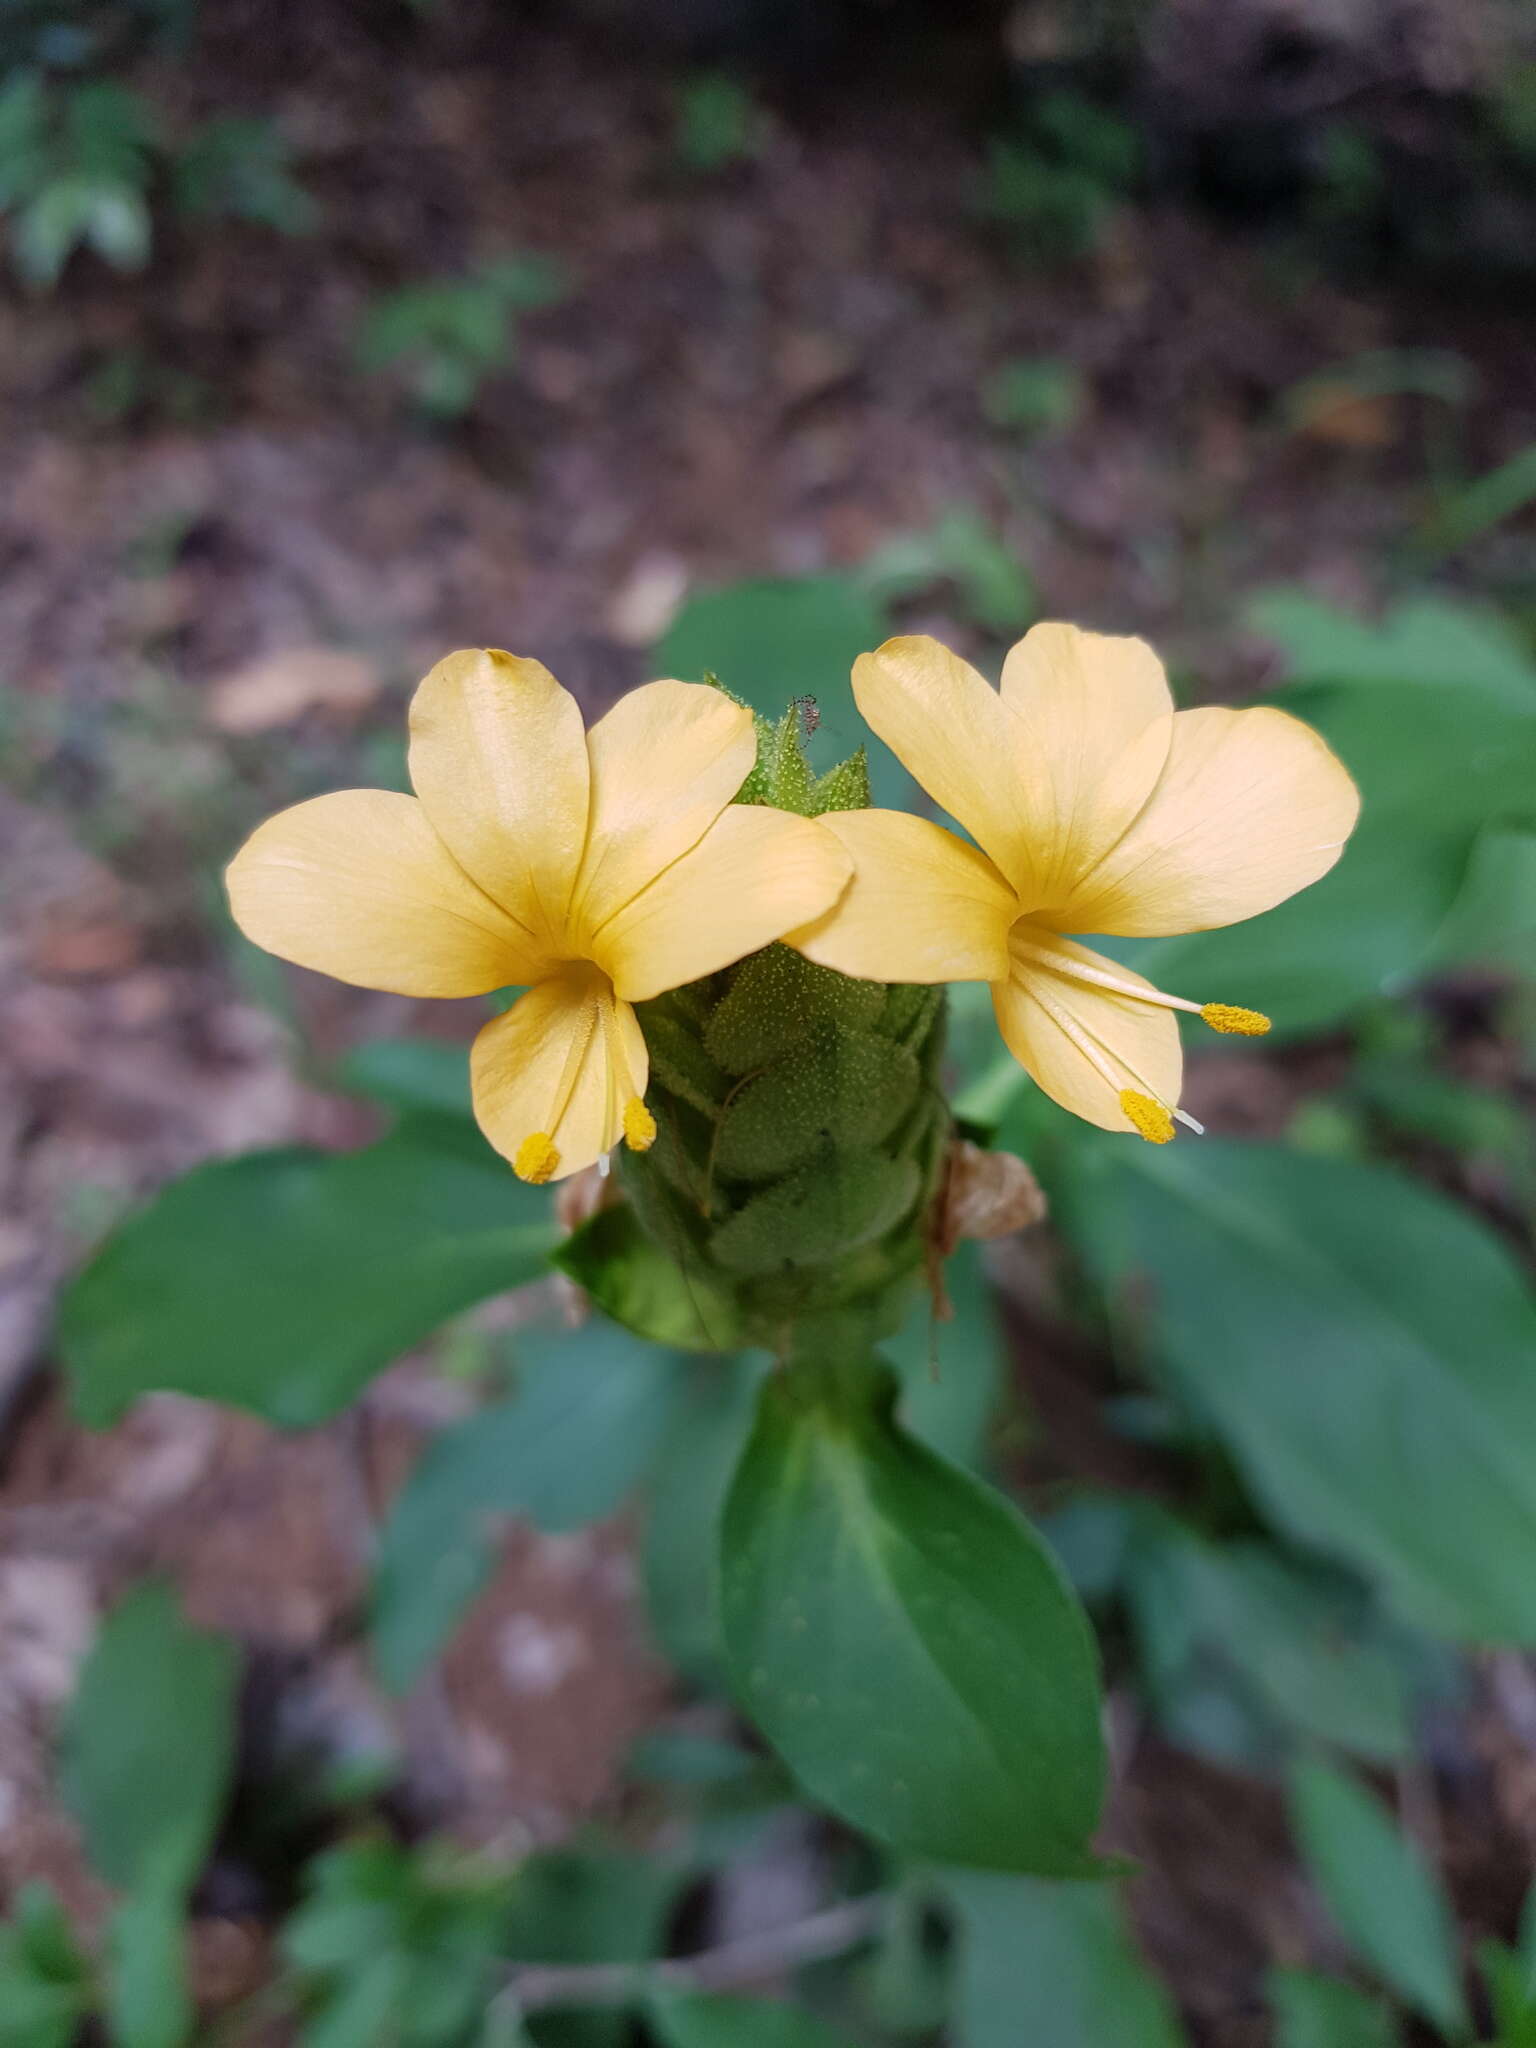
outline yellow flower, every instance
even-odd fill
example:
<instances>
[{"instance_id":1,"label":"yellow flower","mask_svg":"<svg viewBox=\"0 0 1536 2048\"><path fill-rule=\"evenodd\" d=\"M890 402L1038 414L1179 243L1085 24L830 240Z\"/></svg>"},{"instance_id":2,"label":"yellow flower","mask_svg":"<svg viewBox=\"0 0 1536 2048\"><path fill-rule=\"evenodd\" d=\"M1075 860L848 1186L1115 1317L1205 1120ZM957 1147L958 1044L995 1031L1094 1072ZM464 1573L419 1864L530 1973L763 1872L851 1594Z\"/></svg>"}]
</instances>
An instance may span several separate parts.
<instances>
[{"instance_id":1,"label":"yellow flower","mask_svg":"<svg viewBox=\"0 0 1536 2048\"><path fill-rule=\"evenodd\" d=\"M227 871L231 907L242 932L269 951L352 984L414 996L467 997L518 984L528 991L477 1035L470 1062L475 1112L489 1139L528 1181L566 1177L593 1163L621 1138L643 1150L656 1134L644 1101L649 1059L632 1005L724 967L827 909L848 881L850 859L820 824L763 807L731 804L756 757L752 715L712 687L662 680L632 691L587 732L577 702L540 663L492 649L452 653L423 680L411 705L409 771L417 795L355 789L308 800L270 819L253 834Z\"/></svg>"},{"instance_id":2,"label":"yellow flower","mask_svg":"<svg viewBox=\"0 0 1536 2048\"><path fill-rule=\"evenodd\" d=\"M855 663L853 684L862 715L976 845L918 817L878 810L832 813L824 821L854 859L855 881L828 914L788 938L806 957L856 977L902 982L987 981L1007 1047L1049 1096L1091 1123L1166 1143L1178 1118L1183 1059L1174 1011L1194 1011L1218 1031L1265 1032L1270 1023L1256 1011L1171 996L1065 934L1168 935L1225 926L1271 908L1332 868L1358 815L1358 793L1343 766L1311 728L1275 708L1174 710L1161 664L1146 643L1042 623L1008 654L999 691L932 638L897 638Z\"/></svg>"}]
</instances>

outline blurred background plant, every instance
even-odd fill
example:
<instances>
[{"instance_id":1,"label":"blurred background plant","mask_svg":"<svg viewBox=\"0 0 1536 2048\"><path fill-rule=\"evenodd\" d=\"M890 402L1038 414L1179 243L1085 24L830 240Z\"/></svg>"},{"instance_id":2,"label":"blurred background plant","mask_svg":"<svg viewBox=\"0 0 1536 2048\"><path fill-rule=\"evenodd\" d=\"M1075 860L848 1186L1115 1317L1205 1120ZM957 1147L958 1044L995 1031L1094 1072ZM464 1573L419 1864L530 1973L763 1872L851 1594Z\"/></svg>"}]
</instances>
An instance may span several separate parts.
<instances>
[{"instance_id":1,"label":"blurred background plant","mask_svg":"<svg viewBox=\"0 0 1536 2048\"><path fill-rule=\"evenodd\" d=\"M32 5L22 0L0 26L0 210L7 214L11 259L21 280L37 289L53 289L75 250L88 250L119 271L141 271L151 258L155 204L162 199L190 222L249 220L286 233L308 233L316 224L315 203L293 177L283 136L267 119L220 115L194 128L176 145L165 140L152 101L112 72L155 49L184 48L192 30L196 9L185 0L128 0L121 7Z\"/></svg>"},{"instance_id":2,"label":"blurred background plant","mask_svg":"<svg viewBox=\"0 0 1536 2048\"><path fill-rule=\"evenodd\" d=\"M381 295L367 310L357 343L357 363L368 373L394 368L404 373L412 398L425 414L444 420L459 417L472 407L485 377L514 365L516 349L515 315L559 302L566 290L559 267L544 257L523 253L487 262L465 278L404 285Z\"/></svg>"},{"instance_id":3,"label":"blurred background plant","mask_svg":"<svg viewBox=\"0 0 1536 2048\"><path fill-rule=\"evenodd\" d=\"M1375 2048L1536 2043L1536 1570L1536 551L1530 315L1536 292L1536 47L1523 9L1457 4L839 5L316 1L281 24L253 0L41 4L0 13L0 415L0 1718L0 2045L562 2048ZM1191 1049L1189 1102L1213 1135L1156 1152L1072 1128L1001 1057L983 990L954 990L946 1076L968 1135L1027 1157L1052 1200L1046 1227L950 1263L951 1323L918 1306L895 1345L904 1429L1026 1505L1094 1617L1118 1787L1104 1840L1134 1875L1077 1883L933 1865L833 1818L736 1716L716 1608L714 1533L765 1365L679 1346L688 1322L637 1266L604 1319L569 1329L548 1201L510 1181L469 1120L464 1048L487 1006L422 1007L289 974L229 929L218 870L257 817L327 787L404 784L401 709L414 678L449 645L484 641L539 655L595 708L647 674L717 675L766 714L814 696L818 769L861 743L848 666L892 631L936 631L987 667L1039 616L1148 635L1186 702L1279 701L1318 725L1362 784L1362 829L1328 881L1254 926L1157 943L1160 984L1270 1010L1271 1038ZM917 801L899 763L871 747L877 802Z\"/></svg>"}]
</instances>

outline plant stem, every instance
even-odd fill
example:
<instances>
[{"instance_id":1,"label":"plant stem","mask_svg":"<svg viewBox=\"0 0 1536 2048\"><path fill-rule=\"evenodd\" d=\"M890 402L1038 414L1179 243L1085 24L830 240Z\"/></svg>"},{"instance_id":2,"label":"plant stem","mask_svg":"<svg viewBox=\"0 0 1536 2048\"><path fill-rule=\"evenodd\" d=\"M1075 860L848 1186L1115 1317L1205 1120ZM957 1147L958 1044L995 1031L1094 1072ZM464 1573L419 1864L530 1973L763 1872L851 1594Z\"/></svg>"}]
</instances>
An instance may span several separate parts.
<instances>
[{"instance_id":1,"label":"plant stem","mask_svg":"<svg viewBox=\"0 0 1536 2048\"><path fill-rule=\"evenodd\" d=\"M880 1923L889 1902L884 1894L869 1894L781 1927L748 1936L692 1956L642 1964L520 1965L494 2003L522 2013L558 2007L631 2004L655 1987L697 1992L721 1991L759 1982L798 1965L834 1956L864 1941Z\"/></svg>"}]
</instances>

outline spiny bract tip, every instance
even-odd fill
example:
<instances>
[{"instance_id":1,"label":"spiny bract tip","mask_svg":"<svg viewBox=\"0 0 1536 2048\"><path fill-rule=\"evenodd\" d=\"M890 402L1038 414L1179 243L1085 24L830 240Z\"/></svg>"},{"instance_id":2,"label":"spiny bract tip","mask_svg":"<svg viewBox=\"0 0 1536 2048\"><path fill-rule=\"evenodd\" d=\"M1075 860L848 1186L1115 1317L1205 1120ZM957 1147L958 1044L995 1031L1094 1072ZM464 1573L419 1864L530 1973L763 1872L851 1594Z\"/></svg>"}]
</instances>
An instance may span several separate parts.
<instances>
[{"instance_id":1,"label":"spiny bract tip","mask_svg":"<svg viewBox=\"0 0 1536 2048\"><path fill-rule=\"evenodd\" d=\"M1133 1090L1121 1091L1119 1102L1121 1110L1136 1131L1147 1141L1156 1144L1170 1143L1175 1134L1174 1120L1169 1110L1151 1097Z\"/></svg>"},{"instance_id":2,"label":"spiny bract tip","mask_svg":"<svg viewBox=\"0 0 1536 2048\"><path fill-rule=\"evenodd\" d=\"M654 1118L641 1098L637 1096L628 1100L623 1112L623 1133L625 1141L631 1149L643 1152L650 1148L658 1134Z\"/></svg>"},{"instance_id":3,"label":"spiny bract tip","mask_svg":"<svg viewBox=\"0 0 1536 2048\"><path fill-rule=\"evenodd\" d=\"M1256 1036L1265 1034L1272 1028L1269 1016L1251 1009L1220 1003L1211 1003L1203 1006L1200 1013L1203 1021L1213 1029L1221 1033Z\"/></svg>"},{"instance_id":4,"label":"spiny bract tip","mask_svg":"<svg viewBox=\"0 0 1536 2048\"><path fill-rule=\"evenodd\" d=\"M515 1173L524 1181L535 1184L543 1184L551 1179L560 1163L561 1156L548 1133L533 1133L521 1143L513 1161Z\"/></svg>"}]
</instances>

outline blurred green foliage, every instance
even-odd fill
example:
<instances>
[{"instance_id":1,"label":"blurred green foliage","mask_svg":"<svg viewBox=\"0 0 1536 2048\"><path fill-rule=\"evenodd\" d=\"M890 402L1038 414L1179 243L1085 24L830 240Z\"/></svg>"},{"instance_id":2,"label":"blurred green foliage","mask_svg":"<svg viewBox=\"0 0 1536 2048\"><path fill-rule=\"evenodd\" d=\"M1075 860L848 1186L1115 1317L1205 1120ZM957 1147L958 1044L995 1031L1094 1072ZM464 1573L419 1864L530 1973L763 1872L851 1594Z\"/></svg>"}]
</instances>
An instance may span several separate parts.
<instances>
[{"instance_id":1,"label":"blurred green foliage","mask_svg":"<svg viewBox=\"0 0 1536 2048\"><path fill-rule=\"evenodd\" d=\"M0 1925L0 2048L69 2048L98 1999L94 1971L77 1943L68 1916L45 1886L34 1883L21 1887L12 1905L10 1920Z\"/></svg>"},{"instance_id":2,"label":"blurred green foliage","mask_svg":"<svg viewBox=\"0 0 1536 2048\"><path fill-rule=\"evenodd\" d=\"M433 1852L412 1853L383 1838L343 1844L311 1865L305 1896L284 1929L285 1958L297 1976L297 2000L308 2017L301 2038L306 2048L371 2048L388 2040L402 2048L463 2048L476 2037L497 1978L511 1908L505 1875Z\"/></svg>"},{"instance_id":3,"label":"blurred green foliage","mask_svg":"<svg viewBox=\"0 0 1536 2048\"><path fill-rule=\"evenodd\" d=\"M149 194L156 140L151 114L140 96L106 79L56 86L35 72L14 73L0 94L0 205L11 217L11 258L25 282L44 289L54 285L75 248L89 248L118 270L141 269L149 258L152 235Z\"/></svg>"},{"instance_id":4,"label":"blurred green foliage","mask_svg":"<svg viewBox=\"0 0 1536 2048\"><path fill-rule=\"evenodd\" d=\"M268 120L223 115L207 122L181 150L173 165L173 188L178 209L190 221L245 220L287 234L309 234L317 227L320 213L315 199L294 179L290 146L279 130Z\"/></svg>"},{"instance_id":5,"label":"blurred green foliage","mask_svg":"<svg viewBox=\"0 0 1536 2048\"><path fill-rule=\"evenodd\" d=\"M24 282L39 290L53 289L76 250L90 250L118 271L140 271L151 259L156 198L164 189L178 213L191 224L243 220L290 234L310 232L319 218L316 203L292 175L290 149L275 125L264 119L215 117L174 148L144 95L112 78L54 78L41 69L13 69L0 92L0 211L8 215L11 260Z\"/></svg>"},{"instance_id":6,"label":"blurred green foliage","mask_svg":"<svg viewBox=\"0 0 1536 2048\"><path fill-rule=\"evenodd\" d=\"M894 538L877 550L863 566L863 579L887 602L895 602L946 584L953 589L961 614L994 636L1016 637L1035 619L1038 601L1034 582L1015 551L982 513L972 507L951 507L927 531Z\"/></svg>"},{"instance_id":7,"label":"blurred green foliage","mask_svg":"<svg viewBox=\"0 0 1536 2048\"><path fill-rule=\"evenodd\" d=\"M65 1798L81 1824L93 1867L124 1896L109 1924L104 2004L116 2048L184 2048L195 2024L186 1960L184 1926L188 1899L222 1818L232 1771L237 1654L229 1641L188 1628L169 1589L154 1581L141 1583L120 1602L103 1625L82 1673L62 1738L61 1777Z\"/></svg>"},{"instance_id":8,"label":"blurred green foliage","mask_svg":"<svg viewBox=\"0 0 1536 2048\"><path fill-rule=\"evenodd\" d=\"M1380 1978L1447 2038L1462 2039L1470 2029L1462 1990L1453 1916L1443 1888L1415 1844L1401 1832L1379 1801L1349 1774L1314 1759L1297 1768L1291 1789L1299 1839L1326 1901L1351 1943Z\"/></svg>"},{"instance_id":9,"label":"blurred green foliage","mask_svg":"<svg viewBox=\"0 0 1536 2048\"><path fill-rule=\"evenodd\" d=\"M1097 244L1113 216L1137 182L1141 165L1140 142L1135 128L1118 113L1075 92L1059 88L1028 99L1011 129L990 142L986 172L977 199L982 214L1005 227L1023 255L1044 260L1070 258L1085 254Z\"/></svg>"},{"instance_id":10,"label":"blurred green foliage","mask_svg":"<svg viewBox=\"0 0 1536 2048\"><path fill-rule=\"evenodd\" d=\"M373 1595L373 1649L381 1674L392 1689L405 1692L436 1655L493 1569L492 1531L514 1515L551 1534L578 1528L616 1512L649 1474L682 1404L687 1384L685 1361L602 1320L575 1334L523 1338L518 1344L519 1386L512 1399L490 1405L435 1439L396 1502L381 1539Z\"/></svg>"},{"instance_id":11,"label":"blurred green foliage","mask_svg":"<svg viewBox=\"0 0 1536 2048\"><path fill-rule=\"evenodd\" d=\"M1022 2041L1048 2042L1055 2048L1184 2048L1185 2038L1168 1999L1139 1956L1113 1888L1100 1884L1063 1884L976 1872L951 1872L945 1883L959 1920L955 2023L956 2048L1014 2048Z\"/></svg>"},{"instance_id":12,"label":"blurred green foliage","mask_svg":"<svg viewBox=\"0 0 1536 2048\"><path fill-rule=\"evenodd\" d=\"M357 362L366 373L390 371L402 376L413 401L426 415L448 421L469 412L485 380L516 365L518 315L557 304L568 291L563 267L546 257L520 252L486 262L464 277L403 285L376 297L365 313L356 342Z\"/></svg>"},{"instance_id":13,"label":"blurred green foliage","mask_svg":"<svg viewBox=\"0 0 1536 2048\"><path fill-rule=\"evenodd\" d=\"M689 170L701 174L713 174L733 164L752 160L762 148L763 118L749 88L722 72L704 72L686 81L678 88L675 145L679 161Z\"/></svg>"},{"instance_id":14,"label":"blurred green foliage","mask_svg":"<svg viewBox=\"0 0 1536 2048\"><path fill-rule=\"evenodd\" d=\"M1053 358L1020 358L1010 361L991 376L982 392L983 413L993 425L1019 435L1036 436L1067 429L1075 424L1083 411L1086 394L1083 377L1074 364Z\"/></svg>"}]
</instances>

